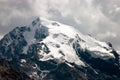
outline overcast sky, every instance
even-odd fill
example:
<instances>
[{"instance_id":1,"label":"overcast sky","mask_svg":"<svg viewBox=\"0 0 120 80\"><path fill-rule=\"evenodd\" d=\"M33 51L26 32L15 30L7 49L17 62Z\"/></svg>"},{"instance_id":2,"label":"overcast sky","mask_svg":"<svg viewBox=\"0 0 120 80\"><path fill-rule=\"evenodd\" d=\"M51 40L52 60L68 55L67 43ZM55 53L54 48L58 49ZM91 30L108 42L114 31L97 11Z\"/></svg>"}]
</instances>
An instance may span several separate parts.
<instances>
[{"instance_id":1,"label":"overcast sky","mask_svg":"<svg viewBox=\"0 0 120 80\"><path fill-rule=\"evenodd\" d=\"M38 16L43 16L41 17L47 18L53 20L59 21L59 22L73 26L78 29L81 32L84 34L90 34L94 37L102 41L108 41L112 43L114 47L118 50L120 50L120 9L120 0L0 0L0 37L4 36L4 35L17 26L21 26L30 24L33 19Z\"/></svg>"}]
</instances>

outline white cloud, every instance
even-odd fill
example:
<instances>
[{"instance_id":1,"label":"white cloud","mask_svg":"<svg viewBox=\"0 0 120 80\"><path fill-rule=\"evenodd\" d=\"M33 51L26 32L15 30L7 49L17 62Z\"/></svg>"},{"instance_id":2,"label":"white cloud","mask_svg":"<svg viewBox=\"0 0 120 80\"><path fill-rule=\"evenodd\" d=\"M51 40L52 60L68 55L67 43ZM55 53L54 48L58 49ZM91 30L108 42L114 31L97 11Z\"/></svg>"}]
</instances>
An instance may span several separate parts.
<instances>
[{"instance_id":1,"label":"white cloud","mask_svg":"<svg viewBox=\"0 0 120 80\"><path fill-rule=\"evenodd\" d=\"M116 33L107 31L108 32L102 33L97 34L97 37L102 40L103 39L109 38L109 37L113 38L117 38L117 34Z\"/></svg>"},{"instance_id":2,"label":"white cloud","mask_svg":"<svg viewBox=\"0 0 120 80\"><path fill-rule=\"evenodd\" d=\"M48 13L48 0L32 0L31 2L30 0L30 4L33 11L34 15L41 16L47 18L51 17L50 16ZM27 1L29 2L29 0Z\"/></svg>"}]
</instances>

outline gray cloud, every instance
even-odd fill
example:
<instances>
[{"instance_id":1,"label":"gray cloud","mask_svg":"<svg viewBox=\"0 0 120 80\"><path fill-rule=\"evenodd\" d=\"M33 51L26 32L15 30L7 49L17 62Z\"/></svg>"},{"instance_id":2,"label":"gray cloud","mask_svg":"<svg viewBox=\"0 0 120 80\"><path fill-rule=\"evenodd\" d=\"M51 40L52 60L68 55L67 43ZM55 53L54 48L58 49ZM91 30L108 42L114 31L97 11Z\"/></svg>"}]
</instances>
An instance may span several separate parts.
<instances>
[{"instance_id":1,"label":"gray cloud","mask_svg":"<svg viewBox=\"0 0 120 80\"><path fill-rule=\"evenodd\" d=\"M107 16L108 18L111 19L113 22L117 22L118 24L120 24L120 15L119 15L120 14L120 0L94 0L94 2L96 5L101 5L102 7L101 7L101 10L104 13L105 16ZM118 22L119 22L119 23Z\"/></svg>"},{"instance_id":2,"label":"gray cloud","mask_svg":"<svg viewBox=\"0 0 120 80\"><path fill-rule=\"evenodd\" d=\"M28 17L32 15L31 12L31 7L30 9L31 6L27 3L29 2L24 1L23 3L23 0L15 1L17 0L10 0L12 1L6 0L2 0L4 1L0 1L0 29L1 27L0 32L1 34L5 34L6 33L16 26L19 26L21 24L22 25L28 22L27 19L30 18Z\"/></svg>"},{"instance_id":3,"label":"gray cloud","mask_svg":"<svg viewBox=\"0 0 120 80\"><path fill-rule=\"evenodd\" d=\"M78 29L83 33L86 34L90 34L99 39L103 41L108 41L112 42L116 49L120 49L120 38L119 34L120 30L119 31L120 19L120 1L118 0L0 0L0 35L2 36L12 29L17 26L20 26L28 24L37 16L41 16L46 18L58 21L65 24L71 25Z\"/></svg>"}]
</instances>

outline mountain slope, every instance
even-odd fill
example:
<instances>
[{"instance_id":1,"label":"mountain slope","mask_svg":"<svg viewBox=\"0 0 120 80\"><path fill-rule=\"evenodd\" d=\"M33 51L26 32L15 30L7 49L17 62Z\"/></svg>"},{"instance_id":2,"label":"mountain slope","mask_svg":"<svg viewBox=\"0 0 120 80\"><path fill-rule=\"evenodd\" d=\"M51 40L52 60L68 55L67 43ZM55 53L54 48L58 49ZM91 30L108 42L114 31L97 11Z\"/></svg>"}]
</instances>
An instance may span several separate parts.
<instances>
[{"instance_id":1,"label":"mountain slope","mask_svg":"<svg viewBox=\"0 0 120 80\"><path fill-rule=\"evenodd\" d=\"M51 21L46 19L40 18L38 18L32 22L29 26L17 27L3 37L0 42L0 53L1 57L10 61L16 66L18 67L24 72L31 77L37 80L41 79L46 80L50 79L50 78L54 80L61 80L59 79L66 80L95 80L120 79L119 59L119 55L113 48L111 43L107 43L99 41L95 39L88 35L84 35L75 29L71 26L65 25L55 21Z\"/></svg>"},{"instance_id":2,"label":"mountain slope","mask_svg":"<svg viewBox=\"0 0 120 80\"><path fill-rule=\"evenodd\" d=\"M29 78L26 74L22 72L17 68L15 70L15 66L14 68L11 63L3 59L0 59L0 80L33 80Z\"/></svg>"}]
</instances>

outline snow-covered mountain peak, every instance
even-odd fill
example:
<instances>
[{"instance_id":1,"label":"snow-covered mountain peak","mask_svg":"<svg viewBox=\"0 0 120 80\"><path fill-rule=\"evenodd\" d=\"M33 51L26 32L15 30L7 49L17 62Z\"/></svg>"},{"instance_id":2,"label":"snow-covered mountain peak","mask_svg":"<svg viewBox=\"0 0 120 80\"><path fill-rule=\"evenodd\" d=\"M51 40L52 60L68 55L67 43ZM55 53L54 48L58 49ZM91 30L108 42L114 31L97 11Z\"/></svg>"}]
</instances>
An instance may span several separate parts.
<instances>
[{"instance_id":1,"label":"snow-covered mountain peak","mask_svg":"<svg viewBox=\"0 0 120 80\"><path fill-rule=\"evenodd\" d=\"M28 43L27 46L24 47L23 52L24 53L26 54L29 49L29 46L33 44L42 43L43 43L47 46L50 51L49 54L48 54L43 51L38 51L38 54L43 57L39 59L44 61L52 59L56 59L61 60L59 59L65 60L69 62L73 63L73 62L77 64L83 63L79 58L76 53L76 51L73 47L74 43L77 46L76 49L79 48L80 48L84 51L85 50L89 50L91 52L91 56L95 57L96 58L106 59L115 58L114 54L112 52L111 54L112 48L107 43L103 42L101 42L95 39L88 35L84 35L75 29L71 26L66 25L55 21L51 21L43 18L38 18L32 22L32 25L30 25L31 30L30 31L26 31L24 34L25 39L27 42Z\"/></svg>"},{"instance_id":2,"label":"snow-covered mountain peak","mask_svg":"<svg viewBox=\"0 0 120 80\"><path fill-rule=\"evenodd\" d=\"M18 37L21 35L23 36L22 39L26 41L23 43L28 43L23 47L22 52L24 54L28 54L28 53L31 49L33 45L38 45L38 44L42 47L37 46L36 53L38 54L39 58L39 60L43 61L47 60L56 59L59 61L66 61L70 63L74 63L78 65L84 65L84 63L85 62L81 61L80 56L78 56L77 50L84 51L89 51L91 56L95 58L99 58L105 60L103 59L108 59L115 58L114 54L112 53L113 49L111 46L104 42L101 42L92 37L88 35L85 35L81 33L77 30L74 27L63 24L56 21L53 21L42 18L37 18L33 21L32 21L31 25L24 27L18 27L13 30L14 35ZM17 40L16 42L16 46L18 44ZM12 42L10 38L9 40ZM11 44L10 41L9 44ZM6 37L9 38L11 37Z\"/></svg>"}]
</instances>

